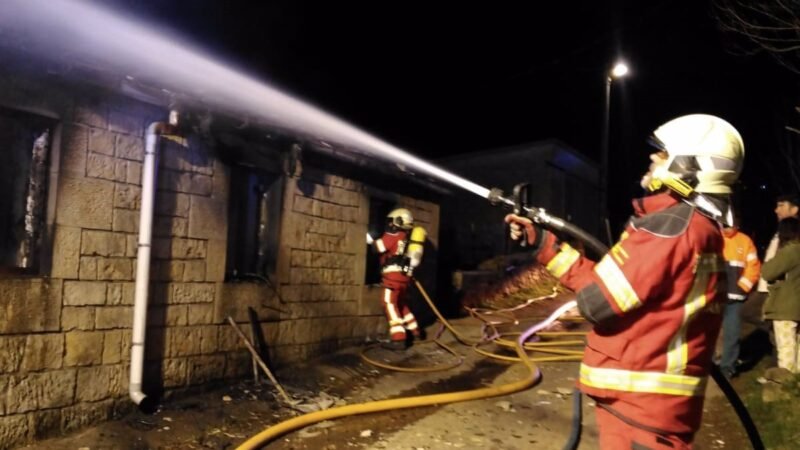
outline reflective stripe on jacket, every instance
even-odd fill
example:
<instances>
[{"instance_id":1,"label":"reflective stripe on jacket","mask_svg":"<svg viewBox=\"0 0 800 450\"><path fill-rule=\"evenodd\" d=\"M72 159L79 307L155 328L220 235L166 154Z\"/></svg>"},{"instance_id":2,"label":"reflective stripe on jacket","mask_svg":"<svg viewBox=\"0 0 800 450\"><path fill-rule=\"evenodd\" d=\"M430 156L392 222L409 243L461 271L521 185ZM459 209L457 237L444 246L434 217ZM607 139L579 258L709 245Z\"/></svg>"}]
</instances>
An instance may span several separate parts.
<instances>
[{"instance_id":1,"label":"reflective stripe on jacket","mask_svg":"<svg viewBox=\"0 0 800 450\"><path fill-rule=\"evenodd\" d=\"M596 264L564 243L556 255L543 263L566 286L577 291L578 304L582 314L596 325L588 337L578 384L586 394L613 401L616 411L642 424L675 433L695 432L699 427L702 414L703 395L715 342L721 321L719 308L725 300L723 242L719 226L687 204L680 202L669 194L659 194L633 202L637 217L632 218L621 240Z\"/></svg>"},{"instance_id":2,"label":"reflective stripe on jacket","mask_svg":"<svg viewBox=\"0 0 800 450\"><path fill-rule=\"evenodd\" d=\"M743 301L759 279L761 270L761 263L758 258L756 247L751 239L743 233L737 230L727 230L723 231L724 245L724 257L727 267L727 278L728 299L732 301Z\"/></svg>"}]
</instances>

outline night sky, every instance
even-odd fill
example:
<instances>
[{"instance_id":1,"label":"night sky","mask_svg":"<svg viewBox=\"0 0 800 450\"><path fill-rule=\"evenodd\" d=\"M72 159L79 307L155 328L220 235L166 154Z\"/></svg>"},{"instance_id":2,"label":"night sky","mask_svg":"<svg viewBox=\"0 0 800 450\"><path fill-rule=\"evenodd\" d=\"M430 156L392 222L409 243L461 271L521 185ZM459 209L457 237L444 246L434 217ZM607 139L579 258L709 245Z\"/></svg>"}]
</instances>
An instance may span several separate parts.
<instances>
[{"instance_id":1,"label":"night sky","mask_svg":"<svg viewBox=\"0 0 800 450\"><path fill-rule=\"evenodd\" d=\"M610 205L616 228L630 214L629 199L639 194L638 181L648 162L647 136L660 124L678 115L701 112L719 115L737 127L744 137L747 155L739 196L745 228L762 245L774 228L774 195L790 189L774 149L792 138L782 127L800 124L800 117L793 109L797 99L797 76L787 71L767 55L739 56L732 53L741 40L718 31L709 3L701 0L613 2L528 2L535 6L515 6L492 2L468 8L458 3L424 2L193 1L113 0L104 2L183 36L247 71L333 113L407 151L431 159L444 156L556 137L599 162L606 71L617 58L624 58L633 71L627 78L613 82L611 106L611 179L615 182Z\"/></svg>"}]
</instances>

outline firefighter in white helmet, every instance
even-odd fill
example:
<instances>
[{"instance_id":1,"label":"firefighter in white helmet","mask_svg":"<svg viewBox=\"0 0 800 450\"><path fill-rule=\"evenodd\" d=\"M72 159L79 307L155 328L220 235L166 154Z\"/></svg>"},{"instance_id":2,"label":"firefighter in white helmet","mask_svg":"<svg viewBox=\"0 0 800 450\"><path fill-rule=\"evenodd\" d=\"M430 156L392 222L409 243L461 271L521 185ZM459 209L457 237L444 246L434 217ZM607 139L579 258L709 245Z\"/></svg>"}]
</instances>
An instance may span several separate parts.
<instances>
[{"instance_id":1,"label":"firefighter in white helmet","mask_svg":"<svg viewBox=\"0 0 800 450\"><path fill-rule=\"evenodd\" d=\"M414 220L410 210L403 208L398 208L391 211L387 216L386 230L380 238L374 239L367 233L367 243L372 245L381 256L383 296L383 304L389 327L389 343L385 345L388 349L405 350L410 342L410 338L421 338L421 331L415 317L409 307L406 294L415 268L421 263L426 233L423 227L414 227Z\"/></svg>"},{"instance_id":2,"label":"firefighter in white helmet","mask_svg":"<svg viewBox=\"0 0 800 450\"><path fill-rule=\"evenodd\" d=\"M587 340L578 383L581 390L595 400L601 449L645 448L654 449L689 449L701 421L705 387L721 319L719 312L727 299L724 272L722 225L731 221L728 195L742 168L744 148L740 135L729 123L715 116L696 114L676 118L656 129L652 141L658 151L651 156L650 170L642 177L641 183L651 194L633 202L635 212L618 242L596 263L525 218L510 214L506 219L512 226L512 238L525 237L540 262L566 286L577 291L578 310L594 327Z\"/></svg>"}]
</instances>

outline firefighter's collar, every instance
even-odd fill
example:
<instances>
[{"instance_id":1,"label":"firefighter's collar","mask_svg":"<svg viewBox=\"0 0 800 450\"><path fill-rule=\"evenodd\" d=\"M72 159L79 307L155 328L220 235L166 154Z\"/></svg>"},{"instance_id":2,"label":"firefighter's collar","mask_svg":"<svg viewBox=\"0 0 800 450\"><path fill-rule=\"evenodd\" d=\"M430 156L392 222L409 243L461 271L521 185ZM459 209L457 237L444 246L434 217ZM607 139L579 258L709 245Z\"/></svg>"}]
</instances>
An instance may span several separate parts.
<instances>
[{"instance_id":1,"label":"firefighter's collar","mask_svg":"<svg viewBox=\"0 0 800 450\"><path fill-rule=\"evenodd\" d=\"M633 207L635 215L639 217L671 207L680 202L680 201L669 192L662 193L636 199L633 202Z\"/></svg>"}]
</instances>

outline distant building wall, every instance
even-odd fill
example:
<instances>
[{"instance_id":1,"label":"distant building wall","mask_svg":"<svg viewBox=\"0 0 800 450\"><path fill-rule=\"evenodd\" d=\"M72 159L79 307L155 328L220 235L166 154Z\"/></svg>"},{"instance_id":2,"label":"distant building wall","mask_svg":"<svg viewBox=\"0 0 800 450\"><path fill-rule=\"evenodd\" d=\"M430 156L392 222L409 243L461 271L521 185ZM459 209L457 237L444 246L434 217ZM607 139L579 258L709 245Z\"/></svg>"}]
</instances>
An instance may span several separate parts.
<instances>
[{"instance_id":1,"label":"distant building wall","mask_svg":"<svg viewBox=\"0 0 800 450\"><path fill-rule=\"evenodd\" d=\"M456 156L440 161L440 165L486 188L499 187L510 197L514 184L528 182L531 189L530 204L545 209L552 214L572 222L599 237L601 228L600 197L597 166L576 151L556 140L549 140L512 147ZM462 190L455 190L453 198L442 202L442 235L448 239L444 250L451 256L451 268L472 268L482 261L507 252L520 251L508 242L507 232L503 224L503 217L511 211L503 207L492 207L486 199Z\"/></svg>"},{"instance_id":2,"label":"distant building wall","mask_svg":"<svg viewBox=\"0 0 800 450\"><path fill-rule=\"evenodd\" d=\"M50 154L48 202L41 253L47 256L37 272L0 271L0 449L73 430L120 415L134 407L127 394L145 126L166 117L167 111L91 88L82 91L0 73L0 105L45 115L57 123ZM378 289L364 284L369 198L365 184L309 166L284 177L277 259L271 283L225 281L230 169L203 140L191 134L186 138L165 138L161 147L152 251L151 290L147 326L145 392L178 391L251 373L251 357L224 318L230 315L247 326L247 306L255 308L274 364L284 365L386 332ZM412 207L434 243L438 242L438 205L397 195L398 203ZM426 264L436 264L434 254Z\"/></svg>"}]
</instances>

